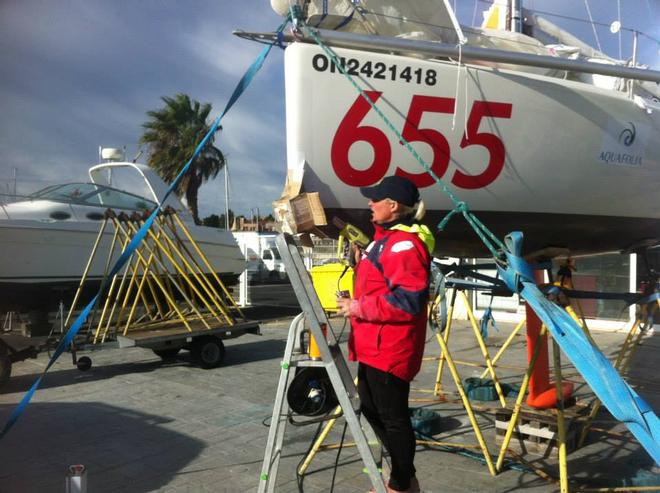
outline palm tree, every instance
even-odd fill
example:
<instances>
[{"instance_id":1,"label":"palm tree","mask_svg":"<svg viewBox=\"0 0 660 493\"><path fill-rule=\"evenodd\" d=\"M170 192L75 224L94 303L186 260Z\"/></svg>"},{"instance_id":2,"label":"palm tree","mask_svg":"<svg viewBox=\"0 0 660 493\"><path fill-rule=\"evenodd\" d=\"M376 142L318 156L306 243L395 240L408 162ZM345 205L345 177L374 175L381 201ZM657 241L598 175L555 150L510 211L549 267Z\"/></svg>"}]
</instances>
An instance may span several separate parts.
<instances>
[{"instance_id":1,"label":"palm tree","mask_svg":"<svg viewBox=\"0 0 660 493\"><path fill-rule=\"evenodd\" d=\"M146 112L150 120L142 125L145 130L139 142L147 145L149 152L148 164L169 184L173 181L193 154L197 146L210 129L212 125L206 121L212 109L211 103L201 104L184 93L179 93L172 97L163 96L164 108ZM206 146L192 164L189 170L179 183L176 191L180 196L184 196L188 207L196 223L200 223L198 215L198 190L203 183L216 176L226 163L225 157L219 149L213 146L214 136L211 136Z\"/></svg>"}]
</instances>

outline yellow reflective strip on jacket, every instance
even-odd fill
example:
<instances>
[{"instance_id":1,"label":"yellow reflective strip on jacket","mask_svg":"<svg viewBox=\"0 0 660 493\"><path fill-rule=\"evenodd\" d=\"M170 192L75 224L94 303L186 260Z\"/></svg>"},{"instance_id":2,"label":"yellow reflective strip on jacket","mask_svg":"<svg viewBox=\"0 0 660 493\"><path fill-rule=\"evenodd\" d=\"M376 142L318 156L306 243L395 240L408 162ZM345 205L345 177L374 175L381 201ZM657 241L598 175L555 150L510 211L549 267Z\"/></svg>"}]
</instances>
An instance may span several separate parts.
<instances>
[{"instance_id":1,"label":"yellow reflective strip on jacket","mask_svg":"<svg viewBox=\"0 0 660 493\"><path fill-rule=\"evenodd\" d=\"M424 242L428 249L431 254L433 253L435 245L435 239L432 233L429 228L425 225L415 223L411 226L407 226L403 224L398 224L390 228L392 230L399 230L409 232L415 234Z\"/></svg>"}]
</instances>

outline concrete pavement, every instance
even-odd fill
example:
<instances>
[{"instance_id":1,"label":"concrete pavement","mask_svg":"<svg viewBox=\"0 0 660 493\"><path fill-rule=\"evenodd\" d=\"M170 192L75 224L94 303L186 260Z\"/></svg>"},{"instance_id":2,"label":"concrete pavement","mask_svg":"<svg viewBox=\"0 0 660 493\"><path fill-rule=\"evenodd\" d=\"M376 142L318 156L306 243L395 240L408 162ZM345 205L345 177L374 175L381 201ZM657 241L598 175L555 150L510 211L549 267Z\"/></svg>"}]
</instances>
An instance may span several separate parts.
<instances>
[{"instance_id":1,"label":"concrete pavement","mask_svg":"<svg viewBox=\"0 0 660 493\"><path fill-rule=\"evenodd\" d=\"M64 489L67 465L80 463L88 467L88 492L256 492L272 407L290 316L287 312L281 318L262 325L262 336L248 335L227 342L226 362L219 369L203 370L194 366L185 351L174 362L164 363L150 351L138 348L110 349L89 353L95 365L85 374L72 367L67 353L54 365L21 420L0 443L0 492L56 492ZM424 492L506 492L523 490L532 493L557 491L557 486L528 471L510 469L493 478L478 458L420 446L415 460ZM589 445L569 456L569 471L574 480L599 485L627 485L640 469L657 473L649 457L605 411L598 416L598 432L590 434ZM278 492L299 492L295 470L316 432L316 426L288 427L280 470ZM640 347L630 374L641 395L659 412L658 379L654 369L659 340L651 335ZM0 396L0 423L3 423L48 362L46 353L35 359L15 364L11 381ZM337 492L365 492L371 487L354 448L342 449L333 490ZM459 403L435 403L430 406L444 418L445 429L436 439L476 445L465 411ZM337 451L319 452L302 484L305 492L330 491ZM470 327L461 321L452 334L449 347L455 360L478 361L479 351ZM437 361L428 361L414 384L413 398L426 399L435 379ZM492 412L477 413L492 455L497 453ZM517 338L504 360L507 366L523 366L525 359L524 337ZM610 357L623 340L623 333L595 333L596 340ZM501 332L492 332L487 341L492 355L513 327L499 323ZM533 465L556 477L556 460L527 456ZM504 381L519 382L520 370L500 368L497 373ZM426 356L439 356L438 345L430 333ZM482 369L459 365L462 377L476 376ZM334 428L327 442L339 442L343 425ZM445 370L444 388L450 392L456 388ZM588 389L580 386L579 393L587 397ZM413 405L430 405L417 401Z\"/></svg>"}]
</instances>

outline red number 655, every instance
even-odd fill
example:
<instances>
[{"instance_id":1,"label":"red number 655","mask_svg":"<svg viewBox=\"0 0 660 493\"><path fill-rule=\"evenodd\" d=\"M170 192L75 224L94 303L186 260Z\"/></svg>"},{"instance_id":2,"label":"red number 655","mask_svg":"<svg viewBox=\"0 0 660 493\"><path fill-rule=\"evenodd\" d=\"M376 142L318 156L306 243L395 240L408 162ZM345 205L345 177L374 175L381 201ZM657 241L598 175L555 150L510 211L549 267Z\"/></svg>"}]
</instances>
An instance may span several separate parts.
<instances>
[{"instance_id":1,"label":"red number 655","mask_svg":"<svg viewBox=\"0 0 660 493\"><path fill-rule=\"evenodd\" d=\"M331 159L333 170L341 181L352 186L367 186L377 182L387 173L391 160L391 149L388 137L377 127L359 124L371 109L370 104L359 95L342 120L333 139L331 150ZM474 101L467 123L467 134L464 134L460 144L462 149L476 144L485 147L489 152L489 161L482 173L475 175L470 175L460 170L454 172L451 181L454 185L466 189L475 189L488 186L498 177L503 168L505 157L505 146L496 134L478 131L481 121L485 117L510 119L512 110L511 103ZM431 169L438 177L442 177L447 170L450 159L450 147L448 141L439 131L428 128L418 128L424 112L452 114L454 111L455 99L431 96L413 95L402 133L403 138L410 142L423 142L431 146L433 153ZM364 169L356 169L349 161L349 151L352 145L360 141L366 142L372 147L374 156L369 166ZM434 180L428 172L410 173L397 167L395 174L409 178L420 188L432 185ZM366 95L375 103L383 93L375 91L367 91Z\"/></svg>"}]
</instances>

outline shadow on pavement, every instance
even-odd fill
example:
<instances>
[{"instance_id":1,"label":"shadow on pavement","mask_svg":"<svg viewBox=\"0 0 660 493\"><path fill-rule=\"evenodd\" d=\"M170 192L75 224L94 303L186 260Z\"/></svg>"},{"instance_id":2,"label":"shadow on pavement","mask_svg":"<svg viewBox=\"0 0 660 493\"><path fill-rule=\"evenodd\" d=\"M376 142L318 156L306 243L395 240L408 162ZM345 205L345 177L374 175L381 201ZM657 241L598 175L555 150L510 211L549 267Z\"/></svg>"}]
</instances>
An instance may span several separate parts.
<instances>
[{"instance_id":1,"label":"shadow on pavement","mask_svg":"<svg viewBox=\"0 0 660 493\"><path fill-rule=\"evenodd\" d=\"M196 366L188 351L182 351L174 360L164 361L154 355L155 360L149 361L108 364L93 367L84 373L74 367L63 370L50 370L39 387L43 389L53 388L80 383L110 379L116 376L133 373L147 373L155 371L167 366ZM257 341L244 343L236 342L226 346L226 354L224 362L218 367L208 371L197 367L196 371L220 372L225 367L281 357L284 351L285 341L265 339ZM41 374L37 373L12 376L0 393L9 393L26 392ZM94 360L94 353L80 352L79 356L88 355Z\"/></svg>"},{"instance_id":2,"label":"shadow on pavement","mask_svg":"<svg viewBox=\"0 0 660 493\"><path fill-rule=\"evenodd\" d=\"M0 461L0 485L3 493L49 491L63 491L68 465L83 464L87 470L87 489L95 492L118 491L139 493L157 490L164 487L204 450L205 444L196 438L173 431L166 426L170 419L97 402L74 403L33 403L21 420L2 440L3 457ZM14 406L0 405L0 420L5 421ZM176 454L170 453L175 446Z\"/></svg>"}]
</instances>

